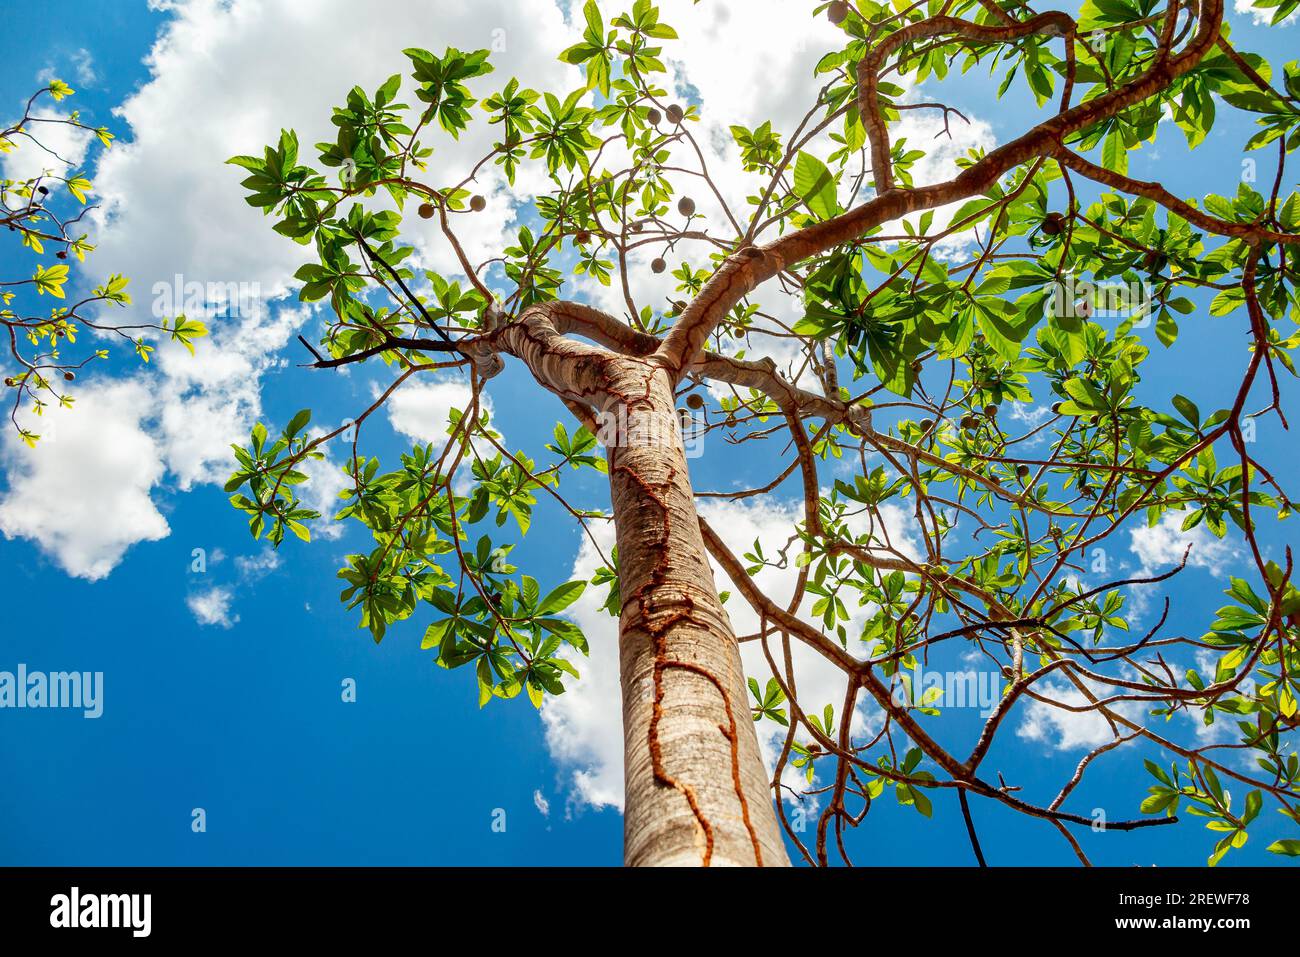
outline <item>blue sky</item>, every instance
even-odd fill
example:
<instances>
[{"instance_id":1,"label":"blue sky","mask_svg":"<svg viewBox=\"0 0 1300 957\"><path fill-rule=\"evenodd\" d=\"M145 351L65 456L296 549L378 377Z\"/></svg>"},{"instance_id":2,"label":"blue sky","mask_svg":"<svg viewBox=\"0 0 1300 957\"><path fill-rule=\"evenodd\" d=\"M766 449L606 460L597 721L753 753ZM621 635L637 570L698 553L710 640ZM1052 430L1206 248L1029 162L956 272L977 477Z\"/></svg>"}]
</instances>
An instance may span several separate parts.
<instances>
[{"instance_id":1,"label":"blue sky","mask_svg":"<svg viewBox=\"0 0 1300 957\"><path fill-rule=\"evenodd\" d=\"M439 670L418 646L424 624L409 622L376 646L339 605L335 571L346 553L366 546L355 531L323 526L312 545L288 542L275 557L253 542L220 487L223 429L281 422L306 405L331 426L368 405L382 370L335 374L302 370L294 335L316 327L291 298L272 300L260 326L228 324L194 363L170 353L144 373L123 356L85 380L81 424L60 425L60 448L41 460L78 503L20 496L27 453L6 441L0 483L0 550L9 612L0 669L103 671L104 716L91 721L72 711L1 711L0 864L608 864L621 860L621 817L605 800L619 775L606 758L619 736L616 701L594 720L563 708L544 722L523 698L479 708L468 676ZM422 3L391 23L353 23L331 2L291 45L285 27L299 16L280 5L65 3L53 20L43 4L7 1L10 20L38 17L44 26L10 58L0 84L0 108L8 117L51 74L71 83L86 122L110 126L122 142L94 177L112 214L97 223L99 246L82 277L121 271L132 276L137 308L147 310L152 282L174 275L255 282L274 295L300 254L243 205L226 154L257 151L281 125L320 130L353 81L368 86L403 68L402 45L489 47L500 30L507 49L493 82L514 70L549 78L567 28L559 12L529 13L525 3ZM1148 396L1182 392L1208 409L1222 407L1245 358L1240 315L1218 320L1198 313L1171 352L1155 343L1143 386ZM971 854L953 796L937 795L933 821L882 800L848 843L858 863L969 865ZM1235 192L1245 126L1224 124L1191 158L1175 128L1131 160L1134 176L1159 179L1179 195ZM1193 820L1176 827L1078 836L1095 864L1202 864L1212 840ZM1061 785L1082 755L1049 723L1002 739L986 764L1040 796ZM1051 828L978 800L972 805L990 863L1068 865L1075 858ZM564 410L513 367L492 385L496 423L513 446L538 456ZM1131 750L1097 763L1071 802L1075 810L1132 818L1149 782L1140 762L1152 752ZM569 578L581 546L579 532L545 502L513 557L547 587ZM1209 559L1171 584L1172 628L1200 633L1220 601L1233 553L1207 544ZM1035 122L1033 105L1014 97L993 106L989 81L974 75L942 90L995 143ZM392 463L420 428L410 424L456 393L447 379L365 432L364 449ZM753 451L712 450L691 464L697 489L771 475L771 462ZM1231 17L1240 45L1281 63L1294 53L1295 27L1267 27L1238 12ZM1262 848L1287 832L1271 812L1226 864L1279 863ZM746 109L717 71L696 75L686 76L715 109ZM1143 553L1124 535L1109 557L1122 568L1141 568L1145 555L1166 559L1176 543L1149 540ZM807 82L818 48L773 55L768 69ZM1294 448L1268 423L1258 438L1264 460L1295 467ZM598 477L584 473L565 486L574 500L600 508L606 496ZM95 437L123 436L138 458L109 464ZM944 719L944 740L968 738L979 718L956 710ZM1261 539L1276 555L1288 540L1286 528L1267 527ZM497 188L488 210L510 210L510 195ZM206 833L190 829L195 808L206 812ZM356 702L341 700L346 679L356 681ZM573 700L588 704L601 692L595 683ZM194 571L195 549L202 549L207 570ZM498 808L506 813L504 832L492 827ZM763 515L729 517L761 526Z\"/></svg>"}]
</instances>

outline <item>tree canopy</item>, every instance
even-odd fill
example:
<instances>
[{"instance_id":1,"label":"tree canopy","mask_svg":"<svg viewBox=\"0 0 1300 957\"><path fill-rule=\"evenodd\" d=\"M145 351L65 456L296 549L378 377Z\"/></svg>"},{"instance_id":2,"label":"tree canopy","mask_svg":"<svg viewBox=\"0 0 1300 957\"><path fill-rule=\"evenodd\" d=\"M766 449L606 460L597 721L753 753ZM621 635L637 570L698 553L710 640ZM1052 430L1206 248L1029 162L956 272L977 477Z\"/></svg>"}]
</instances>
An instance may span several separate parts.
<instances>
[{"instance_id":1,"label":"tree canopy","mask_svg":"<svg viewBox=\"0 0 1300 957\"><path fill-rule=\"evenodd\" d=\"M257 425L226 488L255 536L309 538L301 463L340 435L351 442L339 518L361 523L374 541L341 569L342 601L376 640L410 618L441 666L474 675L481 704L525 694L537 705L578 678L587 638L563 613L587 587L603 589L613 616L635 599L615 550L592 581L570 581L546 593L509 558L541 498L553 499L584 526L608 516L564 496L573 470L611 471L609 364L630 359L667 374L681 413L719 456L738 446L767 449L769 472L750 487L693 491L735 501L793 492L800 509L783 548L736 554L701 520L708 555L759 618L768 674L749 676L751 717L787 728L770 784L790 845L821 864L886 791L927 818L937 792L956 789L976 856L983 859L968 800L979 797L1047 821L1084 857L1069 828L1095 823L1068 800L1091 765L1119 747L1143 748L1150 775L1113 831L1174 824L1183 812L1204 820L1212 865L1241 844L1265 806L1297 821L1300 606L1290 548L1269 543L1292 509L1285 465L1256 457L1255 429L1288 427L1285 393L1296 373L1300 196L1287 189L1286 162L1300 141L1300 66L1277 66L1234 45L1219 1L1086 0L1074 15L1013 0L823 3L810 12L840 26L841 45L809 57L822 89L795 128L732 126L734 167L712 167L693 132L700 104L675 101L663 84L675 32L649 0L621 12L587 1L583 41L556 54L583 72L575 89L528 90L488 51L406 49L404 67L373 92L355 87L332 115L338 137L306 151L289 129L260 156L235 156L250 202L304 249L300 299L323 304L324 333L305 347L317 369L382 362L392 385L342 427L312 435L306 409L280 430ZM1129 578L1093 573L1093 549L1165 518L1241 543L1240 567L1221 570L1226 603L1196 632L1167 627L1170 606L1139 630L1132 603L1181 573L1183 564ZM984 763L1012 714L1034 702L1100 717L1113 733L1054 794L1031 795L991 776ZM1029 96L1043 119L988 150L971 150L936 182L916 178L933 145L897 135L905 115L935 112L946 126L967 121L944 97L964 74L991 75L999 96ZM440 371L465 377L473 399L453 415L446 438L385 463L363 452L366 423L405 380ZM1191 152L1236 116L1251 122L1239 146L1259 176L1224 175L1220 192L1189 197L1129 175L1129 158L1174 124ZM1184 350L1210 321L1236 324L1241 349L1218 360L1221 399L1211 408L1142 387L1152 350ZM480 398L508 361L516 360L573 415L521 449L505 446ZM471 263L457 234L487 206L475 179L495 165L513 185L524 170L550 184L521 215L515 242L484 263ZM998 700L973 734L951 720L950 701L916 684L922 670L956 646L999 677ZM788 648L801 642L844 673L843 698L801 701ZM457 276L430 272L402 236L409 216L433 220L461 265ZM487 123L496 141L474 165L454 170L438 162L439 143ZM794 769L820 801L814 836L791 828L785 799ZM754 587L752 574L771 566L798 568L796 594L783 604ZM616 291L621 315L569 295L578 280ZM676 280L668 302L645 299L646 272ZM655 775L685 795L712 848L713 832L692 796L656 763ZM908 548L881 510L888 502L907 517ZM1206 744L1195 727L1228 724L1228 740ZM793 323L771 307L772 296L796 303ZM1300 839L1287 838L1268 850L1300 855Z\"/></svg>"}]
</instances>

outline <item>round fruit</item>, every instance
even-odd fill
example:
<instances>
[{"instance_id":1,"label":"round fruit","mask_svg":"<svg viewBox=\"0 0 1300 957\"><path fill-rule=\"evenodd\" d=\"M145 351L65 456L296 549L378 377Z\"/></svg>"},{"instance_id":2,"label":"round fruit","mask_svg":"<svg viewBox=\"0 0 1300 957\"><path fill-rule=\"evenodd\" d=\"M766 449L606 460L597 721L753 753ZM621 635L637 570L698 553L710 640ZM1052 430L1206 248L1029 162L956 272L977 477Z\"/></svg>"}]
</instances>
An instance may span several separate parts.
<instances>
[{"instance_id":1,"label":"round fruit","mask_svg":"<svg viewBox=\"0 0 1300 957\"><path fill-rule=\"evenodd\" d=\"M919 426L923 434L928 434L934 428L935 422L931 419L924 419L920 421Z\"/></svg>"},{"instance_id":2,"label":"round fruit","mask_svg":"<svg viewBox=\"0 0 1300 957\"><path fill-rule=\"evenodd\" d=\"M847 17L848 11L848 3L843 0L834 0L827 8L827 14L828 18L832 24L838 25Z\"/></svg>"},{"instance_id":3,"label":"round fruit","mask_svg":"<svg viewBox=\"0 0 1300 957\"><path fill-rule=\"evenodd\" d=\"M434 215L435 209L433 205L429 203L424 203L419 206L417 211L419 216L424 219L430 219Z\"/></svg>"},{"instance_id":4,"label":"round fruit","mask_svg":"<svg viewBox=\"0 0 1300 957\"><path fill-rule=\"evenodd\" d=\"M684 111L678 104L672 104L666 108L666 117L671 124L676 125L680 124L684 116Z\"/></svg>"},{"instance_id":5,"label":"round fruit","mask_svg":"<svg viewBox=\"0 0 1300 957\"><path fill-rule=\"evenodd\" d=\"M996 405L989 404L983 409L985 416L992 418L997 415L998 409Z\"/></svg>"},{"instance_id":6,"label":"round fruit","mask_svg":"<svg viewBox=\"0 0 1300 957\"><path fill-rule=\"evenodd\" d=\"M474 195L470 201L470 205L471 209L477 212L484 210L486 206L486 199L480 195Z\"/></svg>"},{"instance_id":7,"label":"round fruit","mask_svg":"<svg viewBox=\"0 0 1300 957\"><path fill-rule=\"evenodd\" d=\"M962 418L960 422L961 427L966 430L971 431L978 429L979 425L979 419L972 415L967 415Z\"/></svg>"},{"instance_id":8,"label":"round fruit","mask_svg":"<svg viewBox=\"0 0 1300 957\"><path fill-rule=\"evenodd\" d=\"M686 403L692 409L700 409L705 405L704 400L700 395L693 393L687 396Z\"/></svg>"},{"instance_id":9,"label":"round fruit","mask_svg":"<svg viewBox=\"0 0 1300 957\"><path fill-rule=\"evenodd\" d=\"M61 259L67 259L67 250L62 250L56 253L56 258Z\"/></svg>"},{"instance_id":10,"label":"round fruit","mask_svg":"<svg viewBox=\"0 0 1300 957\"><path fill-rule=\"evenodd\" d=\"M1153 273L1158 273L1164 270L1167 264L1167 258L1162 253L1153 250L1147 253L1144 259L1144 265L1147 271Z\"/></svg>"},{"instance_id":11,"label":"round fruit","mask_svg":"<svg viewBox=\"0 0 1300 957\"><path fill-rule=\"evenodd\" d=\"M687 217L694 215L696 208L694 200L689 197L682 197L677 204L678 212Z\"/></svg>"},{"instance_id":12,"label":"round fruit","mask_svg":"<svg viewBox=\"0 0 1300 957\"><path fill-rule=\"evenodd\" d=\"M1044 217L1041 227L1043 234L1050 236L1055 236L1061 233L1064 227L1065 218L1060 212L1053 212Z\"/></svg>"},{"instance_id":13,"label":"round fruit","mask_svg":"<svg viewBox=\"0 0 1300 957\"><path fill-rule=\"evenodd\" d=\"M641 222L637 221L630 224L630 231L633 233L638 233L642 232L643 226Z\"/></svg>"},{"instance_id":14,"label":"round fruit","mask_svg":"<svg viewBox=\"0 0 1300 957\"><path fill-rule=\"evenodd\" d=\"M657 258L652 261L650 265L652 272L658 274L664 272L666 268L666 261L662 258Z\"/></svg>"},{"instance_id":15,"label":"round fruit","mask_svg":"<svg viewBox=\"0 0 1300 957\"><path fill-rule=\"evenodd\" d=\"M1016 473L1019 478L1024 479L1029 475L1030 470L1029 465L1021 464L1016 467Z\"/></svg>"},{"instance_id":16,"label":"round fruit","mask_svg":"<svg viewBox=\"0 0 1300 957\"><path fill-rule=\"evenodd\" d=\"M650 108L647 114L647 120L651 125L656 126L662 121L662 115L658 109Z\"/></svg>"},{"instance_id":17,"label":"round fruit","mask_svg":"<svg viewBox=\"0 0 1300 957\"><path fill-rule=\"evenodd\" d=\"M591 233L587 230L583 229L578 231L574 236L574 240L575 244L584 245L591 241Z\"/></svg>"},{"instance_id":18,"label":"round fruit","mask_svg":"<svg viewBox=\"0 0 1300 957\"><path fill-rule=\"evenodd\" d=\"M75 378L75 373L71 371L65 371L63 374L63 378L67 381L73 381Z\"/></svg>"}]
</instances>

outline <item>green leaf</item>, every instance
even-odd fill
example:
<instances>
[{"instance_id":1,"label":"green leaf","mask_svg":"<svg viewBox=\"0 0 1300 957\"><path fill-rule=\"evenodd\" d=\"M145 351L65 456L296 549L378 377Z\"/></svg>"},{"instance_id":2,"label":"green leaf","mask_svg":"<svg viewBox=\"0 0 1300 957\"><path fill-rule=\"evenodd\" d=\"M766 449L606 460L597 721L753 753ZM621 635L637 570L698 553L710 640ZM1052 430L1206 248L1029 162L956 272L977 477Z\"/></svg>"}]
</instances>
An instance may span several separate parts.
<instances>
[{"instance_id":1,"label":"green leaf","mask_svg":"<svg viewBox=\"0 0 1300 957\"><path fill-rule=\"evenodd\" d=\"M538 605L537 610L538 615L548 615L553 614L571 605L585 590L587 582L582 580L568 582L559 586L546 595Z\"/></svg>"},{"instance_id":2,"label":"green leaf","mask_svg":"<svg viewBox=\"0 0 1300 957\"><path fill-rule=\"evenodd\" d=\"M801 151L796 161L794 175L794 191L814 215L821 219L829 219L838 212L835 180L826 166L816 157Z\"/></svg>"}]
</instances>

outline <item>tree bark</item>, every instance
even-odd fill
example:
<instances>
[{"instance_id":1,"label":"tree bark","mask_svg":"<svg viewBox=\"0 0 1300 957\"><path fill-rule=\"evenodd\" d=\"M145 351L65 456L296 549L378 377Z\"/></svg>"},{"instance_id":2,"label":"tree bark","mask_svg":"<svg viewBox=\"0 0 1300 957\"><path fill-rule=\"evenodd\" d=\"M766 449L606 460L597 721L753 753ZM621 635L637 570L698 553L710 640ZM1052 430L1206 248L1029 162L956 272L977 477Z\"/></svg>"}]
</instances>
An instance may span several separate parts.
<instances>
[{"instance_id":1,"label":"tree bark","mask_svg":"<svg viewBox=\"0 0 1300 957\"><path fill-rule=\"evenodd\" d=\"M607 442L612 502L618 543L621 598L620 655L625 747L625 863L629 865L784 866L789 863L774 811L769 779L760 757L737 642L717 594L700 530L668 373L656 359L620 359L607 367L608 393L601 403L603 422L617 424L617 441Z\"/></svg>"}]
</instances>

